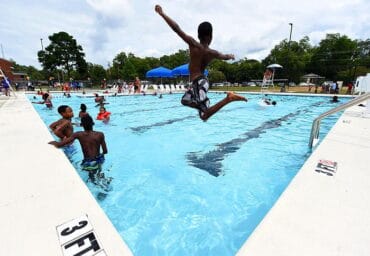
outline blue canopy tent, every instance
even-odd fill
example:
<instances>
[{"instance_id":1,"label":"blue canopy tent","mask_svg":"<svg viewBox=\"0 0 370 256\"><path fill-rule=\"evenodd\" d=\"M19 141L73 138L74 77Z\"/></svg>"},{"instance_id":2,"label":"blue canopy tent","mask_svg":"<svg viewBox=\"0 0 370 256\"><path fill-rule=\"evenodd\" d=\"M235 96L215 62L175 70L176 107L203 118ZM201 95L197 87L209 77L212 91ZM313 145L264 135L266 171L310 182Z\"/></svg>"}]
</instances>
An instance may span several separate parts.
<instances>
[{"instance_id":1,"label":"blue canopy tent","mask_svg":"<svg viewBox=\"0 0 370 256\"><path fill-rule=\"evenodd\" d=\"M162 82L162 78L168 78L173 77L171 70L161 66L160 67L152 69L152 70L147 71L146 76L148 78L161 78L161 84Z\"/></svg>"},{"instance_id":2,"label":"blue canopy tent","mask_svg":"<svg viewBox=\"0 0 370 256\"><path fill-rule=\"evenodd\" d=\"M151 77L158 78L164 78L173 77L171 70L161 66L162 67L155 68L151 70L147 71L146 76L148 78L153 78Z\"/></svg>"},{"instance_id":3,"label":"blue canopy tent","mask_svg":"<svg viewBox=\"0 0 370 256\"><path fill-rule=\"evenodd\" d=\"M172 70L172 75L175 76L186 76L190 75L189 69L189 65L188 63L177 67ZM204 74L207 76L208 74L208 69L207 71L206 69Z\"/></svg>"}]
</instances>

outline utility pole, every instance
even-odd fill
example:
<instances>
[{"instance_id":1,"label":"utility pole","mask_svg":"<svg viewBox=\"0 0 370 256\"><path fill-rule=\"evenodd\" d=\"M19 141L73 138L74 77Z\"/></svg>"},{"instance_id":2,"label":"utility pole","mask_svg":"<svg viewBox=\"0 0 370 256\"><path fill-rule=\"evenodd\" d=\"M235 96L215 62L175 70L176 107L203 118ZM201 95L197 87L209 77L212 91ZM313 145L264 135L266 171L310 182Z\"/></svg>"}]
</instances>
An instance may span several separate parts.
<instances>
[{"instance_id":1,"label":"utility pole","mask_svg":"<svg viewBox=\"0 0 370 256\"><path fill-rule=\"evenodd\" d=\"M3 59L5 59L4 52L2 44L0 44L1 48L2 56Z\"/></svg>"},{"instance_id":2,"label":"utility pole","mask_svg":"<svg viewBox=\"0 0 370 256\"><path fill-rule=\"evenodd\" d=\"M290 27L290 31L289 42L289 47L290 45L292 33L293 23L289 23Z\"/></svg>"},{"instance_id":3,"label":"utility pole","mask_svg":"<svg viewBox=\"0 0 370 256\"><path fill-rule=\"evenodd\" d=\"M40 39L42 51L44 51L43 43L43 39L41 37Z\"/></svg>"},{"instance_id":4,"label":"utility pole","mask_svg":"<svg viewBox=\"0 0 370 256\"><path fill-rule=\"evenodd\" d=\"M289 58L288 65L290 61L290 49L291 39L292 33L293 23L289 23L290 27L290 32L288 46L289 55L288 53ZM290 72L288 69L288 89L289 87L289 83L291 80ZM290 68L290 64L289 66L286 68Z\"/></svg>"}]
</instances>

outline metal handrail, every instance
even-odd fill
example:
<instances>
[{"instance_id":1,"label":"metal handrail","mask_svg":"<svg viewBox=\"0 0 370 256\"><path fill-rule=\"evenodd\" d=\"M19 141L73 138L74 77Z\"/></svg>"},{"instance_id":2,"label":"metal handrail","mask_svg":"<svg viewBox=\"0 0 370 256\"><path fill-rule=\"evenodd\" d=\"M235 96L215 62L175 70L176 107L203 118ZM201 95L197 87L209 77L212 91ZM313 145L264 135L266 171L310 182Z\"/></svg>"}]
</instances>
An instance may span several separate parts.
<instances>
[{"instance_id":1,"label":"metal handrail","mask_svg":"<svg viewBox=\"0 0 370 256\"><path fill-rule=\"evenodd\" d=\"M370 98L370 93L366 93L366 94L359 96L352 100L344 104L334 108L322 114L313 121L310 137L309 144L310 149L314 146L314 141L316 140L317 141L319 136L320 124L321 120L327 116L328 116L335 113L362 102Z\"/></svg>"}]
</instances>

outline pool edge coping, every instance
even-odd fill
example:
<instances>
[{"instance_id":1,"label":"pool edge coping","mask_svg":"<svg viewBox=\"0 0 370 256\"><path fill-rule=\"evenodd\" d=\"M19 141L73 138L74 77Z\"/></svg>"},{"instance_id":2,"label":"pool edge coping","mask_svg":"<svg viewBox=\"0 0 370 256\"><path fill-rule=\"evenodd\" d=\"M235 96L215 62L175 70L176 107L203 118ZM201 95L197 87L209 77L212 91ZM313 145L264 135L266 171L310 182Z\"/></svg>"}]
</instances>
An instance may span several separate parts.
<instances>
[{"instance_id":1,"label":"pool edge coping","mask_svg":"<svg viewBox=\"0 0 370 256\"><path fill-rule=\"evenodd\" d=\"M0 120L1 125L0 134L1 142L0 155L7 157L0 161L0 168L2 176L0 183L0 223L1 227L0 238L4 245L0 247L0 255L63 255L62 246L66 245L59 241L56 227L82 216L86 215L93 229L88 232L93 232L98 242L107 255L133 255L129 248L79 176L75 169L61 150L55 148L46 142L54 140L40 117L24 93L17 93L16 97L9 98L0 108ZM43 152L41 157L37 152ZM17 141L23 143L13 143Z\"/></svg>"},{"instance_id":2,"label":"pool edge coping","mask_svg":"<svg viewBox=\"0 0 370 256\"><path fill-rule=\"evenodd\" d=\"M318 146L317 146L277 201L238 251L237 255L273 255L277 256L314 255L338 255L349 256L368 255L370 251L368 240L370 233L370 221L367 217L370 213L370 200L360 195L370 193L369 183L363 181L370 181L367 164L370 153L370 118L365 117L365 107L353 106L345 111ZM339 165L336 173L332 176L314 171L320 159L336 161Z\"/></svg>"}]
</instances>

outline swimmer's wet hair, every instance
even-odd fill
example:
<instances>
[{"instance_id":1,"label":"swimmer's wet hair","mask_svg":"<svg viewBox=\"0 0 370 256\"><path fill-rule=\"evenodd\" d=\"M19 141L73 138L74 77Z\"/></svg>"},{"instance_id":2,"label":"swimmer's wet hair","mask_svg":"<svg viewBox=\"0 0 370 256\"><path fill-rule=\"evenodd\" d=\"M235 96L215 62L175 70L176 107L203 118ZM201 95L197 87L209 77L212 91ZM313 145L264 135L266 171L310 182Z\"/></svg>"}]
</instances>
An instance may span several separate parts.
<instances>
[{"instance_id":1,"label":"swimmer's wet hair","mask_svg":"<svg viewBox=\"0 0 370 256\"><path fill-rule=\"evenodd\" d=\"M44 93L42 96L42 99L45 100L49 97L49 94L48 93Z\"/></svg>"},{"instance_id":2,"label":"swimmer's wet hair","mask_svg":"<svg viewBox=\"0 0 370 256\"><path fill-rule=\"evenodd\" d=\"M67 108L68 108L70 107L66 105L62 105L58 107L58 113L60 114L65 113Z\"/></svg>"},{"instance_id":3,"label":"swimmer's wet hair","mask_svg":"<svg viewBox=\"0 0 370 256\"><path fill-rule=\"evenodd\" d=\"M91 131L93 127L94 123L92 117L90 115L86 115L81 118L81 124L84 128L85 130L89 130Z\"/></svg>"},{"instance_id":4,"label":"swimmer's wet hair","mask_svg":"<svg viewBox=\"0 0 370 256\"><path fill-rule=\"evenodd\" d=\"M85 104L81 104L80 107L81 111L86 112L87 108Z\"/></svg>"},{"instance_id":5,"label":"swimmer's wet hair","mask_svg":"<svg viewBox=\"0 0 370 256\"><path fill-rule=\"evenodd\" d=\"M211 23L210 23L206 21L207 22L202 22L198 27L198 38L201 40L205 38L207 36L211 37L212 39L212 27Z\"/></svg>"}]
</instances>

